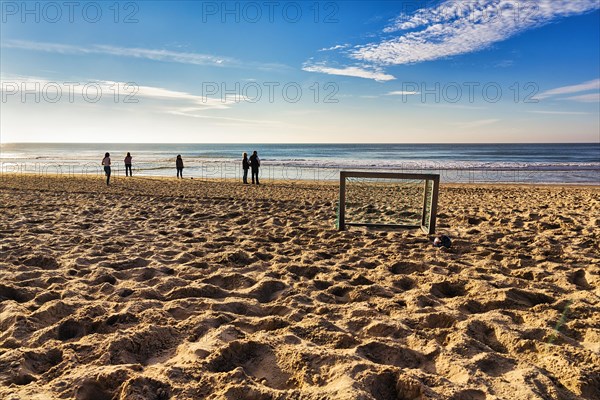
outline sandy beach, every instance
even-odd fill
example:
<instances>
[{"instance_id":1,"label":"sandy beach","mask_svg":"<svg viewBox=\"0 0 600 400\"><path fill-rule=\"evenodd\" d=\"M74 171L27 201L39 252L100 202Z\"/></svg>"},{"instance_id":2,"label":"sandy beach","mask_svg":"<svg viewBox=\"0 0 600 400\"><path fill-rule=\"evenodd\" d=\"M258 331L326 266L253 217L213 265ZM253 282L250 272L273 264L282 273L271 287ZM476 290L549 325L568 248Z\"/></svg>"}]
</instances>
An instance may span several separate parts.
<instances>
[{"instance_id":1,"label":"sandy beach","mask_svg":"<svg viewBox=\"0 0 600 400\"><path fill-rule=\"evenodd\" d=\"M451 249L432 247L432 238L417 230L388 231L353 228L341 233L335 229L338 188L335 183L279 182L255 187L237 182L115 177L108 188L101 177L3 175L0 179L0 398L7 400L74 399L80 400L303 399L309 400L500 399L600 399L600 186L441 185L437 231L453 238Z\"/></svg>"}]
</instances>

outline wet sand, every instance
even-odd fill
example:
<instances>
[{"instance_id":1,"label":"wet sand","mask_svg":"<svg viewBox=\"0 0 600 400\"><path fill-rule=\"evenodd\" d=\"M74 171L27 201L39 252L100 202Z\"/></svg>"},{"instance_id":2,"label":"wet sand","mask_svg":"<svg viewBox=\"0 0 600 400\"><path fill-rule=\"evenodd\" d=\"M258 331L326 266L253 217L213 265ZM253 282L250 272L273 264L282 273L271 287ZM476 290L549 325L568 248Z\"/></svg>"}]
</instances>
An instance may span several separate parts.
<instances>
[{"instance_id":1,"label":"wet sand","mask_svg":"<svg viewBox=\"0 0 600 400\"><path fill-rule=\"evenodd\" d=\"M253 187L234 182L116 177L107 189L102 178L14 176L0 177L0 399L257 399L380 399L600 399L600 187L442 185L440 190L438 230L453 239L452 249L433 248L430 237L417 230L388 231L354 228L341 233L335 230L337 187L334 183L282 182Z\"/></svg>"}]
</instances>

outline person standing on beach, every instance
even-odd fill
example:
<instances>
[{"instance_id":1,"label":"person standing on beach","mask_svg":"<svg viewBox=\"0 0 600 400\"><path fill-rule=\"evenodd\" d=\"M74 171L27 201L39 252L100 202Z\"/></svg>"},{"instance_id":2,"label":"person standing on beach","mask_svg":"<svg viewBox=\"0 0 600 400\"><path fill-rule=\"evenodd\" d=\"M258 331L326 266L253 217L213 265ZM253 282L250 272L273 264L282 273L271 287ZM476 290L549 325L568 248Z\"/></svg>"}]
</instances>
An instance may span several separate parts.
<instances>
[{"instance_id":1,"label":"person standing on beach","mask_svg":"<svg viewBox=\"0 0 600 400\"><path fill-rule=\"evenodd\" d=\"M250 168L250 163L246 152L244 152L243 155L242 165L243 171L243 184L248 184L247 178L248 172L248 171Z\"/></svg>"},{"instance_id":2,"label":"person standing on beach","mask_svg":"<svg viewBox=\"0 0 600 400\"><path fill-rule=\"evenodd\" d=\"M260 160L256 151L255 150L249 160L252 171L252 184L254 184L255 182L255 177L256 175L256 184L259 185L259 174Z\"/></svg>"},{"instance_id":3,"label":"person standing on beach","mask_svg":"<svg viewBox=\"0 0 600 400\"><path fill-rule=\"evenodd\" d=\"M128 151L127 155L124 160L126 176L132 176L132 158L129 152Z\"/></svg>"},{"instance_id":4,"label":"person standing on beach","mask_svg":"<svg viewBox=\"0 0 600 400\"><path fill-rule=\"evenodd\" d=\"M109 185L111 173L111 166L110 153L106 152L101 164L104 168L104 170L106 177L106 182L107 186Z\"/></svg>"},{"instance_id":5,"label":"person standing on beach","mask_svg":"<svg viewBox=\"0 0 600 400\"><path fill-rule=\"evenodd\" d=\"M176 161L177 177L178 178L182 177L181 178L183 179L183 167L184 169L183 161L181 157L181 155L177 155Z\"/></svg>"}]
</instances>

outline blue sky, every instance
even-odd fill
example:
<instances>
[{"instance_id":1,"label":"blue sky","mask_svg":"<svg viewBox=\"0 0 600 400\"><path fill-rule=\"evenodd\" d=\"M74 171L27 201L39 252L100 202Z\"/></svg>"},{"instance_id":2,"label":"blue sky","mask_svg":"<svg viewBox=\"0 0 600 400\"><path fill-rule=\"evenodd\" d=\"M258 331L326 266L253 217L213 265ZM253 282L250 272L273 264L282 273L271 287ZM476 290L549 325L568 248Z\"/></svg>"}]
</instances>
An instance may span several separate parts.
<instances>
[{"instance_id":1,"label":"blue sky","mask_svg":"<svg viewBox=\"0 0 600 400\"><path fill-rule=\"evenodd\" d=\"M385 1L380 2L334 1L225 2L199 1L80 2L72 6L62 2L2 2L0 72L2 83L0 138L2 142L308 142L600 142L600 3L596 0L545 0L527 1L473 0L425 2Z\"/></svg>"}]
</instances>

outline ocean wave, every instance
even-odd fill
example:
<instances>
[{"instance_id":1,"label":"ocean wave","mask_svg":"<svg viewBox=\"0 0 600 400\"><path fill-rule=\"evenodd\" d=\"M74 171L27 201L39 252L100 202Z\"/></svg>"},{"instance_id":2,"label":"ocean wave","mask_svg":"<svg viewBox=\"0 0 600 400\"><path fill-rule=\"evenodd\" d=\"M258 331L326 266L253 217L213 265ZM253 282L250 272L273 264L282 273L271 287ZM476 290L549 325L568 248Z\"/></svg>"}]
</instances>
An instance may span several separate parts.
<instances>
[{"instance_id":1,"label":"ocean wave","mask_svg":"<svg viewBox=\"0 0 600 400\"><path fill-rule=\"evenodd\" d=\"M483 170L514 171L518 170L545 171L600 171L600 162L519 162L445 161L419 160L415 161L372 160L330 160L282 159L263 159L261 168L272 168L330 169L401 170ZM91 160L57 159L45 158L42 163L38 159L2 158L0 162L4 165L15 164L36 166L41 167L45 166L86 167L99 166L100 162L95 159ZM184 159L185 168L225 168L230 169L241 168L241 162L236 159L207 158L203 159ZM175 168L174 159L162 159L151 162L134 160L134 168L141 170L162 170ZM113 167L118 168L122 167L122 161L113 160Z\"/></svg>"}]
</instances>

